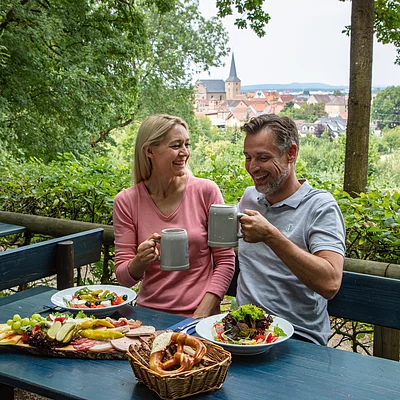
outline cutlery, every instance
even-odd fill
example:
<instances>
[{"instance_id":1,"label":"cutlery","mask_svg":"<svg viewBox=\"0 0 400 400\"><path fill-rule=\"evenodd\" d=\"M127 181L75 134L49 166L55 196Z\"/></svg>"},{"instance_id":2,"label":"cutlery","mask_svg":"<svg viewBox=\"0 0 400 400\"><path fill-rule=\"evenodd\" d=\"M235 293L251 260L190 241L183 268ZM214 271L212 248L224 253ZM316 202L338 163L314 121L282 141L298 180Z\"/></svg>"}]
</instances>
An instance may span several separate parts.
<instances>
[{"instance_id":1,"label":"cutlery","mask_svg":"<svg viewBox=\"0 0 400 400\"><path fill-rule=\"evenodd\" d=\"M48 311L59 311L63 310L62 308L53 304L46 304L48 305L43 305L42 308L35 312L39 314Z\"/></svg>"},{"instance_id":2,"label":"cutlery","mask_svg":"<svg viewBox=\"0 0 400 400\"><path fill-rule=\"evenodd\" d=\"M189 329L190 330L192 331L195 326L204 318L199 318L201 319L195 319L181 326L176 327L174 330L174 332L183 332L188 333Z\"/></svg>"}]
</instances>

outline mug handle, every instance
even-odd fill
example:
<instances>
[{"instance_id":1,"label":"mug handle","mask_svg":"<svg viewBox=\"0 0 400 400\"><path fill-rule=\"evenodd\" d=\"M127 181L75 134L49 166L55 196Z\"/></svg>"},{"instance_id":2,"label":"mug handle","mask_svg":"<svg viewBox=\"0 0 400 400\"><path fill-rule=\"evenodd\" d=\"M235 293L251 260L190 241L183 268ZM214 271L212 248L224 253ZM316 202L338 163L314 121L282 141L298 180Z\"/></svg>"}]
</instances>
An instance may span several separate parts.
<instances>
[{"instance_id":1,"label":"mug handle","mask_svg":"<svg viewBox=\"0 0 400 400\"><path fill-rule=\"evenodd\" d=\"M156 243L161 244L161 240L159 239L149 239L155 242ZM159 256L157 260L157 261L161 261L161 257Z\"/></svg>"},{"instance_id":2,"label":"mug handle","mask_svg":"<svg viewBox=\"0 0 400 400\"><path fill-rule=\"evenodd\" d=\"M238 211L237 216L237 217L239 221L242 216L246 216L246 214L239 212ZM244 238L244 235L238 234L237 237L239 239Z\"/></svg>"}]
</instances>

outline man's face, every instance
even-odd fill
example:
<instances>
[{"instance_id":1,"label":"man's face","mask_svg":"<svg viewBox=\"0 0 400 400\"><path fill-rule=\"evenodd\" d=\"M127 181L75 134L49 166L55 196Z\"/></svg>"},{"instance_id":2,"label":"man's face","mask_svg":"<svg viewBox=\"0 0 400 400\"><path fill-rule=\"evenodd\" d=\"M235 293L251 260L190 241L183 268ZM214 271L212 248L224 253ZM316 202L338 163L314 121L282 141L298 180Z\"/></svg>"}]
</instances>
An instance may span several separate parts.
<instances>
[{"instance_id":1,"label":"man's face","mask_svg":"<svg viewBox=\"0 0 400 400\"><path fill-rule=\"evenodd\" d=\"M258 192L268 195L276 193L284 184L290 172L287 152L282 155L274 143L274 134L267 128L256 134L247 134L244 143L244 152L246 159L245 165L248 172L251 176Z\"/></svg>"}]
</instances>

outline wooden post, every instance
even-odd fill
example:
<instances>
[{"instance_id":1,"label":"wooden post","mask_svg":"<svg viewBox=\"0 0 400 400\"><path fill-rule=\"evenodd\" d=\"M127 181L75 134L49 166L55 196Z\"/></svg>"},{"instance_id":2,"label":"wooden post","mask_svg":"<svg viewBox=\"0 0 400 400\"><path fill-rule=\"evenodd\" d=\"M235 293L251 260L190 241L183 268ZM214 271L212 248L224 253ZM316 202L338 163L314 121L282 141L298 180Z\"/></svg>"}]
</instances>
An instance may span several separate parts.
<instances>
[{"instance_id":1,"label":"wooden post","mask_svg":"<svg viewBox=\"0 0 400 400\"><path fill-rule=\"evenodd\" d=\"M400 331L396 329L389 328L378 326L374 326L373 354L375 356L392 360L399 361L400 347Z\"/></svg>"},{"instance_id":2,"label":"wooden post","mask_svg":"<svg viewBox=\"0 0 400 400\"><path fill-rule=\"evenodd\" d=\"M74 283L74 247L73 241L68 240L57 244L56 249L56 259L57 281L57 289L62 290L68 288L73 287Z\"/></svg>"}]
</instances>

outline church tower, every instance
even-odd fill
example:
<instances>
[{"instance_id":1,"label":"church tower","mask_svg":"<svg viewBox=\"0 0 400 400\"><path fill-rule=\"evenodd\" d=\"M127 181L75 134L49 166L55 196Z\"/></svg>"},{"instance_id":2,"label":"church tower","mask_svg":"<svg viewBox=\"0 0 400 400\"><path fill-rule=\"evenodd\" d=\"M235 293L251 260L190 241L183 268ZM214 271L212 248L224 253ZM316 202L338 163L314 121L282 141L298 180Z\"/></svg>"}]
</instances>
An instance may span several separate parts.
<instances>
[{"instance_id":1,"label":"church tower","mask_svg":"<svg viewBox=\"0 0 400 400\"><path fill-rule=\"evenodd\" d=\"M241 94L241 81L237 76L235 62L234 55L232 52L232 57L230 70L230 74L228 78L225 82L225 86L226 98L227 100L231 100L235 98L237 96Z\"/></svg>"}]
</instances>

